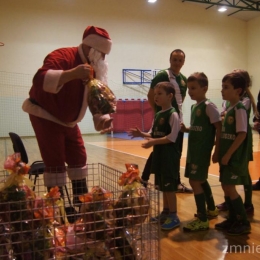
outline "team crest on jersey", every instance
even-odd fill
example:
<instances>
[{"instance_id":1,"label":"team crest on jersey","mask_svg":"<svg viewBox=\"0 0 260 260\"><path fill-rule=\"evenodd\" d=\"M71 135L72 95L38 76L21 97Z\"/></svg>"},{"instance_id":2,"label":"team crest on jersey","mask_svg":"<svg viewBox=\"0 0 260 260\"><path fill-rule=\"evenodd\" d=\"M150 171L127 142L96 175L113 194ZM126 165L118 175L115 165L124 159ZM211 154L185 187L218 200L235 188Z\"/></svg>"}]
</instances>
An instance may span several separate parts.
<instances>
[{"instance_id":1,"label":"team crest on jersey","mask_svg":"<svg viewBox=\"0 0 260 260\"><path fill-rule=\"evenodd\" d=\"M165 123L165 119L164 118L160 118L159 124L162 125Z\"/></svg>"},{"instance_id":2,"label":"team crest on jersey","mask_svg":"<svg viewBox=\"0 0 260 260\"><path fill-rule=\"evenodd\" d=\"M196 112L196 116L198 116L198 118L201 114L201 109L197 109Z\"/></svg>"},{"instance_id":3,"label":"team crest on jersey","mask_svg":"<svg viewBox=\"0 0 260 260\"><path fill-rule=\"evenodd\" d=\"M182 81L180 82L181 86L185 86L186 84L184 80L180 80Z\"/></svg>"},{"instance_id":4,"label":"team crest on jersey","mask_svg":"<svg viewBox=\"0 0 260 260\"><path fill-rule=\"evenodd\" d=\"M230 116L227 118L227 123L230 124L230 125L234 123L234 117Z\"/></svg>"}]
</instances>

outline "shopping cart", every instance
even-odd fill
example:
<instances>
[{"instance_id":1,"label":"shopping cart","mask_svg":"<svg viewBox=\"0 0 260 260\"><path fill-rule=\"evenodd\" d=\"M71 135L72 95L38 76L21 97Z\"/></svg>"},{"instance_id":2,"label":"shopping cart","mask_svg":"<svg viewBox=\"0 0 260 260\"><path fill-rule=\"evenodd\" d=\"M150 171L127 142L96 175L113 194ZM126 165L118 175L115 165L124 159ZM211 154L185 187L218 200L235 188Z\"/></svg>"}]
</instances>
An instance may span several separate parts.
<instances>
[{"instance_id":1,"label":"shopping cart","mask_svg":"<svg viewBox=\"0 0 260 260\"><path fill-rule=\"evenodd\" d=\"M42 219L34 217L36 210L34 201L23 200L11 197L7 199L2 197L8 195L0 193L0 260L35 260L59 259L78 260L115 260L119 259L130 260L156 260L160 259L159 235L159 224L150 221L151 217L159 215L159 191L150 184L141 192L145 192L145 196L136 197L132 197L131 193L124 192L124 188L118 185L118 180L122 173L101 163L95 164L88 164L88 173L87 182L89 190L97 186L109 192L110 197L106 200L97 202L91 202L84 204L88 210L67 210L72 208L72 188L69 180L66 185L68 192L64 195L63 202L70 223L61 224L62 220L54 222L52 218L52 225L47 217ZM35 188L35 194L40 197L46 192L43 181L39 178ZM0 173L0 184L3 184L9 176L5 170ZM53 211L57 210L57 205L53 203ZM36 212L41 212L46 209L42 208Z\"/></svg>"}]
</instances>

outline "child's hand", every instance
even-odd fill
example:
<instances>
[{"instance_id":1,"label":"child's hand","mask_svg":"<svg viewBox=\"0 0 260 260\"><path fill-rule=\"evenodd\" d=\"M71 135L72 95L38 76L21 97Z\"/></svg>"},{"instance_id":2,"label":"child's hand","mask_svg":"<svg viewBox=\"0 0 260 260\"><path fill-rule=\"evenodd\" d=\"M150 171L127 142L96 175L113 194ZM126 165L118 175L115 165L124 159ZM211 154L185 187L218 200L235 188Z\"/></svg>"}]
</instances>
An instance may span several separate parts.
<instances>
[{"instance_id":1,"label":"child's hand","mask_svg":"<svg viewBox=\"0 0 260 260\"><path fill-rule=\"evenodd\" d=\"M227 154L225 154L222 158L221 160L221 164L224 165L228 165L229 159L230 161L230 156Z\"/></svg>"},{"instance_id":2,"label":"child's hand","mask_svg":"<svg viewBox=\"0 0 260 260\"><path fill-rule=\"evenodd\" d=\"M259 121L255 121L253 126L253 130L259 131L260 129L260 122Z\"/></svg>"},{"instance_id":3,"label":"child's hand","mask_svg":"<svg viewBox=\"0 0 260 260\"><path fill-rule=\"evenodd\" d=\"M148 148L152 147L153 145L153 138L146 138L147 142L146 142L141 145L142 147L147 149Z\"/></svg>"},{"instance_id":4,"label":"child's hand","mask_svg":"<svg viewBox=\"0 0 260 260\"><path fill-rule=\"evenodd\" d=\"M180 126L181 127L180 130L182 132L186 132L187 130L187 129L184 123L181 123Z\"/></svg>"},{"instance_id":5,"label":"child's hand","mask_svg":"<svg viewBox=\"0 0 260 260\"><path fill-rule=\"evenodd\" d=\"M212 161L213 163L217 163L218 161L218 155L215 151L212 156Z\"/></svg>"},{"instance_id":6,"label":"child's hand","mask_svg":"<svg viewBox=\"0 0 260 260\"><path fill-rule=\"evenodd\" d=\"M130 136L131 136L131 140L132 139L136 137L142 137L142 131L137 127L133 128L130 128L128 132L127 132L129 137Z\"/></svg>"}]
</instances>

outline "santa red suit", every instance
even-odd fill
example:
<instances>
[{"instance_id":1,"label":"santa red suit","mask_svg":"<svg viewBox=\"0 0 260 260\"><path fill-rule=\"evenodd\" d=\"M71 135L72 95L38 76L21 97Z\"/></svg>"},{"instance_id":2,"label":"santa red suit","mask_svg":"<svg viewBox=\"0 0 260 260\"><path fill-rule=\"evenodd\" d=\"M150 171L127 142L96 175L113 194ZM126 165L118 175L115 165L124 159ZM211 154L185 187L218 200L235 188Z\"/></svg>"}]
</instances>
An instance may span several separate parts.
<instances>
[{"instance_id":1,"label":"santa red suit","mask_svg":"<svg viewBox=\"0 0 260 260\"><path fill-rule=\"evenodd\" d=\"M76 78L67 82L59 86L59 81L63 72L73 69L81 65L89 63L89 59L84 54L84 44L103 54L108 54L111 48L112 42L106 30L92 26L88 26L83 35L83 43L78 47L64 48L58 49L48 54L44 60L43 66L38 70L33 79L33 84L29 93L29 98L23 103L23 110L28 113L33 127L40 150L42 158L46 166L44 174L44 183L46 187L60 186L64 186L66 182L66 169L65 164L68 165L67 171L69 179L73 181L85 181L87 174L87 168L86 164L87 158L83 140L77 123L81 121L85 114L87 107L87 88L82 78Z\"/></svg>"}]
</instances>

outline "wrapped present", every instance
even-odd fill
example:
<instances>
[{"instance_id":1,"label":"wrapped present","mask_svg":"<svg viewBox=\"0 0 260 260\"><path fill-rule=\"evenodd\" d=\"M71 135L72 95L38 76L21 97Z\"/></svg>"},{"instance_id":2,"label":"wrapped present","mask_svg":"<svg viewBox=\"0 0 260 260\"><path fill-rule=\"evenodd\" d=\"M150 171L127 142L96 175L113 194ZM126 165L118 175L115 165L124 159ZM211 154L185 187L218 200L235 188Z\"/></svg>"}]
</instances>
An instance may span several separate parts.
<instances>
[{"instance_id":1,"label":"wrapped present","mask_svg":"<svg viewBox=\"0 0 260 260\"><path fill-rule=\"evenodd\" d=\"M55 259L69 259L69 255L74 254L83 254L85 251L85 239L83 235L77 235L74 224L69 225L55 226L53 227L53 231L54 253Z\"/></svg>"},{"instance_id":2,"label":"wrapped present","mask_svg":"<svg viewBox=\"0 0 260 260\"><path fill-rule=\"evenodd\" d=\"M114 94L110 88L106 85L100 81L96 79L90 79L87 84L88 90L88 94L87 99L89 108L92 114L95 127L96 130L105 132L110 130L111 128L112 119L109 114L114 113L116 110L116 98Z\"/></svg>"},{"instance_id":3,"label":"wrapped present","mask_svg":"<svg viewBox=\"0 0 260 260\"><path fill-rule=\"evenodd\" d=\"M9 175L1 185L0 190L0 216L4 229L4 234L2 234L10 243L5 244L8 254L11 252L13 256L9 255L12 259L37 259L42 260L49 259L52 253L49 249L50 249L52 238L48 231L48 227L42 226L42 223L34 219L34 211L36 196L32 189L33 183L28 179L27 175L29 170L29 166L22 162L21 159L20 153L15 153L12 155L8 156L4 163L4 167L9 173ZM12 245L11 250L9 245Z\"/></svg>"},{"instance_id":4,"label":"wrapped present","mask_svg":"<svg viewBox=\"0 0 260 260\"><path fill-rule=\"evenodd\" d=\"M4 168L10 173L5 182L1 183L0 190L0 210L5 221L10 222L14 222L18 229L20 224L16 221L25 221L32 218L32 213L31 209L33 208L33 201L35 197L35 193L32 189L33 183L28 179L27 175L29 170L29 166L21 161L20 153L14 153L6 158L4 164Z\"/></svg>"},{"instance_id":5,"label":"wrapped present","mask_svg":"<svg viewBox=\"0 0 260 260\"><path fill-rule=\"evenodd\" d=\"M134 164L125 164L127 171L120 176L118 183L120 186L124 186L134 184L132 183L137 182L136 184L141 181L141 178L139 176L139 172L138 165Z\"/></svg>"},{"instance_id":6,"label":"wrapped present","mask_svg":"<svg viewBox=\"0 0 260 260\"><path fill-rule=\"evenodd\" d=\"M88 83L88 102L89 108L92 114L93 115L98 114L102 114L102 115L114 113L116 110L116 98L114 94L110 88L106 85L100 81L96 79L91 79Z\"/></svg>"},{"instance_id":7,"label":"wrapped present","mask_svg":"<svg viewBox=\"0 0 260 260\"><path fill-rule=\"evenodd\" d=\"M144 222L148 214L149 206L149 200L147 199L146 188L142 185L140 181L138 165L134 164L126 164L127 171L121 175L118 182L120 186L123 186L123 190L119 197L114 206L119 227L120 226L131 226L136 224L140 224Z\"/></svg>"},{"instance_id":8,"label":"wrapped present","mask_svg":"<svg viewBox=\"0 0 260 260\"><path fill-rule=\"evenodd\" d=\"M21 161L21 157L20 153L15 153L13 154L8 156L5 161L4 164L4 169L8 171L10 174L8 178L5 181L0 187L0 192L8 191L7 190L12 187L16 187L15 188L17 194L5 194L8 196L12 196L5 200L9 201L13 199L16 200L20 200L24 198L29 199L29 198L33 198L36 196L31 188L34 184L29 180L27 176L30 168L28 165ZM16 197L15 195L17 195L17 199Z\"/></svg>"},{"instance_id":9,"label":"wrapped present","mask_svg":"<svg viewBox=\"0 0 260 260\"><path fill-rule=\"evenodd\" d=\"M89 237L95 240L104 240L107 236L111 235L109 231L111 228L112 232L115 224L115 219L113 213L113 203L111 199L112 197L112 193L98 186L94 186L89 193L79 196L79 199L82 203L80 210L81 213L85 213L83 215L86 227L86 232L89 232Z\"/></svg>"},{"instance_id":10,"label":"wrapped present","mask_svg":"<svg viewBox=\"0 0 260 260\"><path fill-rule=\"evenodd\" d=\"M66 215L63 198L62 200L61 195L60 191L59 193L59 188L60 187L56 186L51 188L49 192L45 194L42 198L38 197L34 200L34 217L49 224L57 224L55 225L67 224L69 223Z\"/></svg>"}]
</instances>

